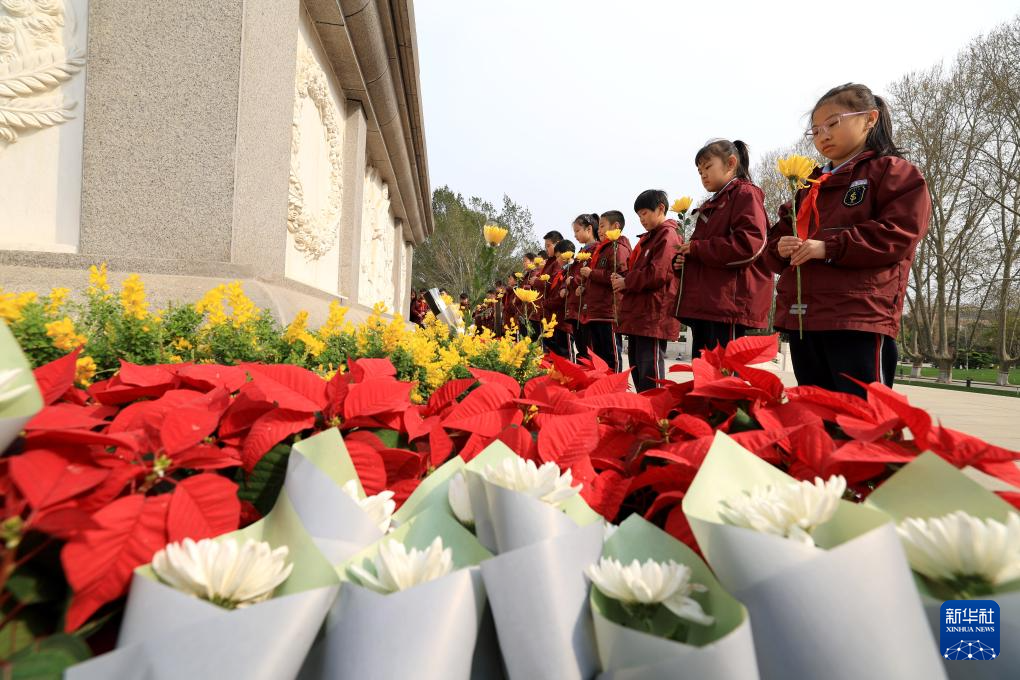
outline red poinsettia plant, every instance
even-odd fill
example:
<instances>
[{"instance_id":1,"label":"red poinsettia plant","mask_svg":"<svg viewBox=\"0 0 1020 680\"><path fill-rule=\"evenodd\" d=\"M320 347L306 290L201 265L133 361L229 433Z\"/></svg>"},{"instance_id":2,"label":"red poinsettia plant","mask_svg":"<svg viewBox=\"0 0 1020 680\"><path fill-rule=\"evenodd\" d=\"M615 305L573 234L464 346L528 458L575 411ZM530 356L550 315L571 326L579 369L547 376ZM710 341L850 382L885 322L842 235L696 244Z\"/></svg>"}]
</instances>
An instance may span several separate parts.
<instances>
[{"instance_id":1,"label":"red poinsettia plant","mask_svg":"<svg viewBox=\"0 0 1020 680\"><path fill-rule=\"evenodd\" d=\"M641 395L629 391L628 373L614 373L597 357L577 365L550 354L547 373L522 385L507 375L478 369L437 389L425 405L411 403L413 383L401 382L388 359L358 359L328 381L294 365L122 365L116 376L83 390L74 386L76 352L34 371L46 404L0 461L0 501L4 507L0 552L0 638L6 625L25 625L27 610L48 604L67 631L92 631L116 611L134 570L170 541L216 536L249 524L271 508L282 482L290 445L298 438L338 426L367 494L390 489L402 503L431 471L456 454L468 460L499 439L523 457L571 470L590 506L612 521L637 511L694 546L680 503L718 431L727 432L746 448L800 480L842 473L858 501L920 451L931 450L959 467L972 466L1013 484L1020 484L1014 453L933 423L929 415L883 385L867 385L867 399L808 387L784 388L776 374L754 367L776 356L776 336L743 338L674 369L692 374L687 382L668 381ZM25 583L48 569L55 555L66 586L49 590L48 600L26 595Z\"/></svg>"}]
</instances>

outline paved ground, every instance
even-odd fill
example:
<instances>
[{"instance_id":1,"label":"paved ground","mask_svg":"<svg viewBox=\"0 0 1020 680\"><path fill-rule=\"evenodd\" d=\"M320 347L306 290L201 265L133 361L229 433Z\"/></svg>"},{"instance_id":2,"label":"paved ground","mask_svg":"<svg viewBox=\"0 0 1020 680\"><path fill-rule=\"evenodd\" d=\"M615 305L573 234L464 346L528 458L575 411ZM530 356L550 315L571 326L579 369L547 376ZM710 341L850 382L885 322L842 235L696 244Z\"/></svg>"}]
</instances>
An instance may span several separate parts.
<instances>
[{"instance_id":1,"label":"paved ground","mask_svg":"<svg viewBox=\"0 0 1020 680\"><path fill-rule=\"evenodd\" d=\"M1020 398L990 395L917 386L896 384L895 389L908 397L910 403L925 409L937 420L941 421L944 425L973 435L1000 446L1020 452ZM786 385L793 386L797 384L791 368L774 364L761 366L776 371ZM669 359L667 366L678 363L677 359L683 349L681 343L670 343L667 355ZM688 374L672 374L676 379Z\"/></svg>"}]
</instances>

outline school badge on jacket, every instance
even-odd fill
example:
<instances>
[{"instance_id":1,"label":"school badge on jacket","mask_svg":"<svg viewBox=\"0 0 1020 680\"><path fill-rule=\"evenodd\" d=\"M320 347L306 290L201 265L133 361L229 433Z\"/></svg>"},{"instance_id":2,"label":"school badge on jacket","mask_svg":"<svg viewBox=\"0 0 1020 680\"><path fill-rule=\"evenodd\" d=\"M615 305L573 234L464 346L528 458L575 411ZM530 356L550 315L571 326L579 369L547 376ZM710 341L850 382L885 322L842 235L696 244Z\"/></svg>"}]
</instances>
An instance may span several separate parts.
<instances>
[{"instance_id":1,"label":"school badge on jacket","mask_svg":"<svg viewBox=\"0 0 1020 680\"><path fill-rule=\"evenodd\" d=\"M851 207L859 205L862 203L866 192L868 181L867 179L860 179L851 183L844 197L844 205Z\"/></svg>"}]
</instances>

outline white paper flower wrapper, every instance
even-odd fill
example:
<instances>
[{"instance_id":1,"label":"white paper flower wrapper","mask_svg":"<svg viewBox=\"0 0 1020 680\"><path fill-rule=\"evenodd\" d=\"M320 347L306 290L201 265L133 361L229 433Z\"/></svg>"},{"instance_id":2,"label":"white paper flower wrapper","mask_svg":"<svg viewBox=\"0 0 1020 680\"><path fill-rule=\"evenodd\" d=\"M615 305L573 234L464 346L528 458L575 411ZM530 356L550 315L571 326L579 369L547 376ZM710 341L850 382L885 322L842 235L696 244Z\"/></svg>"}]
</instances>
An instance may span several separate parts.
<instances>
[{"instance_id":1,"label":"white paper flower wrapper","mask_svg":"<svg viewBox=\"0 0 1020 680\"><path fill-rule=\"evenodd\" d=\"M243 542L248 538L290 548L287 560L295 565L291 576L279 587L269 601L230 611L176 590L158 581L149 566L139 568L134 574L116 650L68 669L66 677L75 680L121 677L172 678L208 678L241 677L258 680L283 680L296 677L323 621L336 598L339 580L329 558L346 558L382 536L376 525L341 488L343 482L357 477L338 432L330 429L292 447L285 484L272 511L257 523L219 538Z\"/></svg>"},{"instance_id":2,"label":"white paper flower wrapper","mask_svg":"<svg viewBox=\"0 0 1020 680\"><path fill-rule=\"evenodd\" d=\"M599 670L589 599L589 583L584 573L585 568L598 560L601 551L604 529L601 523L594 523L499 555L482 563L481 568L508 676L512 680L587 680ZM524 498L534 503L545 505L536 499Z\"/></svg>"},{"instance_id":3,"label":"white paper flower wrapper","mask_svg":"<svg viewBox=\"0 0 1020 680\"><path fill-rule=\"evenodd\" d=\"M465 466L465 474L472 510L475 520L475 532L481 544L494 553L501 554L574 531L579 527L601 522L601 517L590 508L580 496L576 495L564 501L558 508L522 493L501 487L486 480L482 475L485 468L518 455L500 442L495 442Z\"/></svg>"},{"instance_id":4,"label":"white paper flower wrapper","mask_svg":"<svg viewBox=\"0 0 1020 680\"><path fill-rule=\"evenodd\" d=\"M9 369L19 369L21 373L5 389L16 389L23 386L31 386L31 388L8 402L0 405L0 455L15 440L27 422L43 408L43 401L28 361L5 322L0 321L0 370Z\"/></svg>"},{"instance_id":5,"label":"white paper flower wrapper","mask_svg":"<svg viewBox=\"0 0 1020 680\"><path fill-rule=\"evenodd\" d=\"M787 539L721 523L718 511L720 501L759 486L788 483L794 480L720 433L682 503L701 550L723 586L747 607L750 614L761 677L766 680L793 678L825 678L829 680L856 680L860 678L895 678L899 680L935 680L946 677L894 526L880 511L842 501L834 517L813 532L818 548L802 545Z\"/></svg>"},{"instance_id":6,"label":"white paper flower wrapper","mask_svg":"<svg viewBox=\"0 0 1020 680\"><path fill-rule=\"evenodd\" d=\"M687 644L655 636L617 623L604 616L600 608L609 603L594 586L592 592L592 610L602 672L597 680L755 680L759 677L750 621L746 609L725 592L702 561L693 551L638 516L633 514L606 541L602 556L616 558L625 564L634 559L641 561L653 559L663 562L670 560L692 567L692 581L708 586L708 592L700 596L707 613L716 619L712 626L691 625Z\"/></svg>"},{"instance_id":7,"label":"white paper flower wrapper","mask_svg":"<svg viewBox=\"0 0 1020 680\"><path fill-rule=\"evenodd\" d=\"M933 453L925 453L901 469L870 495L865 504L879 508L898 522L910 517L929 519L944 516L960 510L983 520L991 519L1004 522L1010 513L1017 512L1012 506L972 479L968 473L957 469ZM943 660L944 669L952 680L997 680L1001 678L1020 678L1020 583L1007 584L1008 590L983 597L997 602L1000 607L1000 634L1001 654L993 660L980 662ZM914 576L933 636L938 644L942 621L940 610L943 600L933 596L924 579Z\"/></svg>"},{"instance_id":8,"label":"white paper flower wrapper","mask_svg":"<svg viewBox=\"0 0 1020 680\"><path fill-rule=\"evenodd\" d=\"M342 584L340 593L328 616L321 639L317 641L300 675L301 680L323 680L342 677L361 678L396 678L411 677L423 680L469 680L472 676L476 645L486 609L486 597L478 562L491 556L468 531L440 510L432 509L418 514L382 541L396 540L411 548L424 549L437 536L443 539L443 544L453 552L455 570L446 576L395 593L381 594L348 580ZM377 543L338 567L341 577L346 579L347 565L360 565L374 558L378 551Z\"/></svg>"}]
</instances>

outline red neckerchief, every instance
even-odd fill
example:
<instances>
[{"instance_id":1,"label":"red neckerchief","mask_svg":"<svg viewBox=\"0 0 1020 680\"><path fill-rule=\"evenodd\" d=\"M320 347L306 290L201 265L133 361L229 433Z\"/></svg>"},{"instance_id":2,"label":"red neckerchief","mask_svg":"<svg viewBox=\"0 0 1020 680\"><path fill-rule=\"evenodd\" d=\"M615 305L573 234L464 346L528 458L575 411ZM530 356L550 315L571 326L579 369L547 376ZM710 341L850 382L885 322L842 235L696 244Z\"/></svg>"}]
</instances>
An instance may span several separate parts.
<instances>
[{"instance_id":1,"label":"red neckerchief","mask_svg":"<svg viewBox=\"0 0 1020 680\"><path fill-rule=\"evenodd\" d=\"M813 216L816 233L820 226L820 218L817 206L817 198L822 184L832 177L832 173L824 173L815 180L807 180L812 183L808 193L797 212L796 221L795 235L802 240L808 239L812 234L811 228Z\"/></svg>"},{"instance_id":2,"label":"red neckerchief","mask_svg":"<svg viewBox=\"0 0 1020 680\"><path fill-rule=\"evenodd\" d=\"M607 239L605 239L597 244L595 248L590 262L592 262L591 268L594 269L598 262L603 249L605 248L613 242Z\"/></svg>"}]
</instances>

